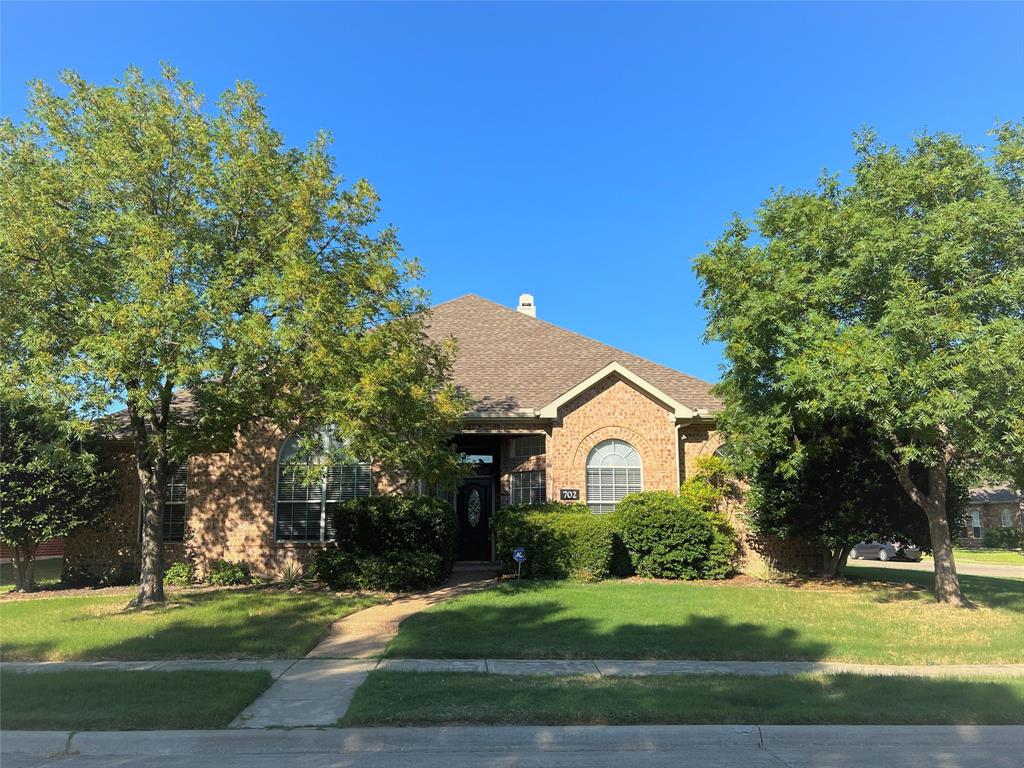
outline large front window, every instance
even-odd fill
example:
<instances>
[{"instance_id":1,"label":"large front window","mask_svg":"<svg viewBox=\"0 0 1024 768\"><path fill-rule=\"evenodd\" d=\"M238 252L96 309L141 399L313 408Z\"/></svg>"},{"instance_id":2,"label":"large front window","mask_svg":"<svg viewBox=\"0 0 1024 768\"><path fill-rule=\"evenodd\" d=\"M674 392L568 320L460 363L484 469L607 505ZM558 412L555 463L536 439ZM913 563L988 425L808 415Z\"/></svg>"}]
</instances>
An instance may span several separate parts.
<instances>
[{"instance_id":1,"label":"large front window","mask_svg":"<svg viewBox=\"0 0 1024 768\"><path fill-rule=\"evenodd\" d=\"M276 540L297 541L320 541L335 538L332 522L335 509L340 502L351 498L371 495L371 468L369 462L337 463L329 464L317 473L311 475L310 466L318 462L314 459L304 461L299 458L299 437L293 435L284 444L279 455L275 534ZM326 434L321 434L322 442L327 449L336 449Z\"/></svg>"},{"instance_id":2,"label":"large front window","mask_svg":"<svg viewBox=\"0 0 1024 768\"><path fill-rule=\"evenodd\" d=\"M643 485L641 458L635 448L625 441L615 439L603 441L593 448L587 458L586 471L586 501L592 512L605 513L613 511L617 503L627 494L642 491Z\"/></svg>"}]
</instances>

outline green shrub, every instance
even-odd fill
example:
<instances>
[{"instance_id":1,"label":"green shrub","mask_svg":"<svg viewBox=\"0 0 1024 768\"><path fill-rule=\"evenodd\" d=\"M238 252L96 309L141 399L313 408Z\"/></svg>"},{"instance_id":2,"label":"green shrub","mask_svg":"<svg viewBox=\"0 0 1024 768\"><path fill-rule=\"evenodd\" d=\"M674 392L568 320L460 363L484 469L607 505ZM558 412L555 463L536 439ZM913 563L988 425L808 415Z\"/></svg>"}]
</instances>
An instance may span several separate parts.
<instances>
[{"instance_id":1,"label":"green shrub","mask_svg":"<svg viewBox=\"0 0 1024 768\"><path fill-rule=\"evenodd\" d=\"M333 517L337 546L343 551L364 555L369 554L388 555L401 550L432 552L450 564L454 562L457 551L458 522L453 508L443 500L428 496L383 495L351 499L339 505Z\"/></svg>"},{"instance_id":2,"label":"green shrub","mask_svg":"<svg viewBox=\"0 0 1024 768\"><path fill-rule=\"evenodd\" d=\"M206 580L210 585L225 586L251 584L253 580L250 565L244 561L232 562L224 560L216 560L211 563Z\"/></svg>"},{"instance_id":3,"label":"green shrub","mask_svg":"<svg viewBox=\"0 0 1024 768\"><path fill-rule=\"evenodd\" d=\"M694 579L721 579L731 572L736 549L734 532L724 516L709 506L714 501L699 494L679 495L666 491L653 491L628 495L619 502L613 517L637 574L649 578Z\"/></svg>"},{"instance_id":4,"label":"green shrub","mask_svg":"<svg viewBox=\"0 0 1024 768\"><path fill-rule=\"evenodd\" d=\"M193 564L188 561L179 561L167 568L164 574L164 580L165 584L184 587L192 585L195 581L195 569Z\"/></svg>"},{"instance_id":5,"label":"green shrub","mask_svg":"<svg viewBox=\"0 0 1024 768\"><path fill-rule=\"evenodd\" d=\"M439 555L427 552L399 551L385 555L367 555L357 556L333 548L318 551L314 556L310 570L311 575L327 584L331 589L338 590L359 589L394 592L427 589L441 583L451 568Z\"/></svg>"},{"instance_id":6,"label":"green shrub","mask_svg":"<svg viewBox=\"0 0 1024 768\"><path fill-rule=\"evenodd\" d=\"M511 552L520 545L526 549L526 559L522 567L523 575L536 578L568 578L584 581L593 581L606 578L612 574L615 557L615 529L607 517L594 515L585 505L545 504L504 508L496 513L493 523L498 557L505 572L514 573L518 569Z\"/></svg>"},{"instance_id":7,"label":"green shrub","mask_svg":"<svg viewBox=\"0 0 1024 768\"><path fill-rule=\"evenodd\" d=\"M332 520L336 533L336 547L316 552L311 567L311 574L335 589L366 589L392 591L406 591L424 589L440 584L450 572L457 553L458 522L450 504L434 497L389 495L351 499L338 506Z\"/></svg>"},{"instance_id":8,"label":"green shrub","mask_svg":"<svg viewBox=\"0 0 1024 768\"><path fill-rule=\"evenodd\" d=\"M64 586L73 587L102 587L125 586L139 583L141 565L137 562L127 561L108 564L98 567L86 567L70 565L65 561L61 582Z\"/></svg>"},{"instance_id":9,"label":"green shrub","mask_svg":"<svg viewBox=\"0 0 1024 768\"><path fill-rule=\"evenodd\" d=\"M357 588L357 578L358 568L356 556L350 553L342 552L334 548L317 550L314 555L309 568L310 577L321 581L334 590L344 590Z\"/></svg>"},{"instance_id":10,"label":"green shrub","mask_svg":"<svg viewBox=\"0 0 1024 768\"><path fill-rule=\"evenodd\" d=\"M988 529L983 536L983 547L989 548L1024 549L1024 529L1005 527Z\"/></svg>"}]
</instances>

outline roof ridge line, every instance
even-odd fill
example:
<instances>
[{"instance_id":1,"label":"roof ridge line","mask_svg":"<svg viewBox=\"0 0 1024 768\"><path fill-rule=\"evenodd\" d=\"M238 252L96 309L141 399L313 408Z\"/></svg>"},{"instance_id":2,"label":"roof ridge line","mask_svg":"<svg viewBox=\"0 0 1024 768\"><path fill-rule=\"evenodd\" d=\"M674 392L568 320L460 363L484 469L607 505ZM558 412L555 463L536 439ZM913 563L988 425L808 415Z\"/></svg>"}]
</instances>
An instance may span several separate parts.
<instances>
[{"instance_id":1,"label":"roof ridge line","mask_svg":"<svg viewBox=\"0 0 1024 768\"><path fill-rule=\"evenodd\" d=\"M555 324L546 320L520 312L516 309L478 295L478 294L469 293L443 303L449 303L466 298L475 298L515 315L546 325L560 332L571 335L590 343L598 345L608 350L635 358L651 365L657 366L672 374L679 375L713 388L712 383L661 363L613 346L589 336Z\"/></svg>"}]
</instances>

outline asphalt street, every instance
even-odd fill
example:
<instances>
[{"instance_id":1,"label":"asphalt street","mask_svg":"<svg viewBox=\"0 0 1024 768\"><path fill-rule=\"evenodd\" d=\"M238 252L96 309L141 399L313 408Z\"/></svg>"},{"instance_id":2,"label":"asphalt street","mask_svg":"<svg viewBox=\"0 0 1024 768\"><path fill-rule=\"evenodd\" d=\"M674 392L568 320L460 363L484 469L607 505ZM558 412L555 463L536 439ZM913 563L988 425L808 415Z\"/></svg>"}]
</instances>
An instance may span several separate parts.
<instances>
[{"instance_id":1,"label":"asphalt street","mask_svg":"<svg viewBox=\"0 0 1024 768\"><path fill-rule=\"evenodd\" d=\"M988 564L955 561L958 574L1024 579L1024 566ZM848 560L847 568L854 569L862 567L933 572L934 568L931 559L926 559L921 562L914 562L892 561L883 562L876 560Z\"/></svg>"}]
</instances>

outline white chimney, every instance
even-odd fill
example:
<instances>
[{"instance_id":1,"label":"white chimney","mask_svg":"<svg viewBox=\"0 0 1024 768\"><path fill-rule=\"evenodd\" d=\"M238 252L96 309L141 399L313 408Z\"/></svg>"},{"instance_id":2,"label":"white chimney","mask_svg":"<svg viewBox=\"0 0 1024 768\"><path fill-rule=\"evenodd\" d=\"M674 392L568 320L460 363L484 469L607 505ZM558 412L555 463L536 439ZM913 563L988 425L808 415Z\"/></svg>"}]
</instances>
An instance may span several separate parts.
<instances>
[{"instance_id":1,"label":"white chimney","mask_svg":"<svg viewBox=\"0 0 1024 768\"><path fill-rule=\"evenodd\" d=\"M519 299L519 303L516 310L531 317L536 317L536 308L533 295L526 293L520 295Z\"/></svg>"}]
</instances>

